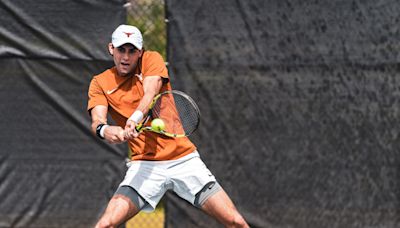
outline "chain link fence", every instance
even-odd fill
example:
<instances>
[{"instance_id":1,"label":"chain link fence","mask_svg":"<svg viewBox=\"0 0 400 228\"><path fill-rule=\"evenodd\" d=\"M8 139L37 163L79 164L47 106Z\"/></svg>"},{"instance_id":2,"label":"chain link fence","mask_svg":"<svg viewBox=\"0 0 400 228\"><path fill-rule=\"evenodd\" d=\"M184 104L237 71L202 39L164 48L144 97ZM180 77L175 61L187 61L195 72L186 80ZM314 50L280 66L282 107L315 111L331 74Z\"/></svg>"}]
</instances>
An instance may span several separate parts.
<instances>
[{"instance_id":1,"label":"chain link fence","mask_svg":"<svg viewBox=\"0 0 400 228\"><path fill-rule=\"evenodd\" d=\"M157 51L162 55L166 62L166 41L167 37L165 17L165 5L164 0L128 0L125 6L127 10L127 24L133 25L139 28L143 35L145 49ZM149 213L141 212L125 224L125 228L160 228L164 227L165 215L164 204L161 202L153 213Z\"/></svg>"},{"instance_id":2,"label":"chain link fence","mask_svg":"<svg viewBox=\"0 0 400 228\"><path fill-rule=\"evenodd\" d=\"M151 213L141 212L133 218L128 221L125 225L125 228L163 228L165 223L165 211L162 201L157 207L155 211Z\"/></svg>"},{"instance_id":3,"label":"chain link fence","mask_svg":"<svg viewBox=\"0 0 400 228\"><path fill-rule=\"evenodd\" d=\"M127 23L134 26L138 27L143 34L144 43L144 47L147 49L156 51L160 52L164 59L166 58L166 34L165 11L165 5L164 0L130 0L126 3L127 13Z\"/></svg>"}]
</instances>

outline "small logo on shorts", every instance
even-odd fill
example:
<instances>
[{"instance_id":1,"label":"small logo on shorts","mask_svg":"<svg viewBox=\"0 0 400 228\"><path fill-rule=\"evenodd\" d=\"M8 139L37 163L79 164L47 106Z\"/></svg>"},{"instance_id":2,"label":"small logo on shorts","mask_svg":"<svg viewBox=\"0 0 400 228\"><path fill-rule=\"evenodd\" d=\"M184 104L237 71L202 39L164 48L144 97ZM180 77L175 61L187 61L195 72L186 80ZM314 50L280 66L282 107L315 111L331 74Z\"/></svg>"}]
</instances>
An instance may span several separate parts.
<instances>
[{"instance_id":1,"label":"small logo on shorts","mask_svg":"<svg viewBox=\"0 0 400 228\"><path fill-rule=\"evenodd\" d=\"M215 182L211 183L208 187L208 189L212 189L215 184Z\"/></svg>"}]
</instances>

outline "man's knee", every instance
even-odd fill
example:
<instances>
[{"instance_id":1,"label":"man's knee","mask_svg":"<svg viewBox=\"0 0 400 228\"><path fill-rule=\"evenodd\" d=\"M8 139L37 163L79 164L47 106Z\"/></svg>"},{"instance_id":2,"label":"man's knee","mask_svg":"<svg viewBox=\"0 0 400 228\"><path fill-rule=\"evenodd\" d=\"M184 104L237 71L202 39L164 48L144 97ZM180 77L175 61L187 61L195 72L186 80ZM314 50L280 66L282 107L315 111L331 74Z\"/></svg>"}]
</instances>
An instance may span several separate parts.
<instances>
[{"instance_id":1,"label":"man's knee","mask_svg":"<svg viewBox=\"0 0 400 228\"><path fill-rule=\"evenodd\" d=\"M232 218L231 223L231 227L243 227L241 228L249 227L247 223L241 215L237 212Z\"/></svg>"},{"instance_id":2,"label":"man's knee","mask_svg":"<svg viewBox=\"0 0 400 228\"><path fill-rule=\"evenodd\" d=\"M101 218L96 225L95 228L113 228L116 226L112 224L110 220L110 219Z\"/></svg>"}]
</instances>

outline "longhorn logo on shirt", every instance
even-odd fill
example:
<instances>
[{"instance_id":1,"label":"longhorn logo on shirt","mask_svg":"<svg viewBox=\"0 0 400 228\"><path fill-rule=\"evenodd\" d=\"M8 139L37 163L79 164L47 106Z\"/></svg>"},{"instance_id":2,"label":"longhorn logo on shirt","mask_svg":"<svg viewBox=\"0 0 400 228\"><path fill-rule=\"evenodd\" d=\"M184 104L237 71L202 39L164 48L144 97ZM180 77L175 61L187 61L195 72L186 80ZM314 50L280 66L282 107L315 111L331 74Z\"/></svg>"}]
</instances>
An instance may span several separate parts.
<instances>
[{"instance_id":1,"label":"longhorn logo on shirt","mask_svg":"<svg viewBox=\"0 0 400 228\"><path fill-rule=\"evenodd\" d=\"M130 35L134 34L133 33L129 33L125 32L123 33L126 34L129 39Z\"/></svg>"}]
</instances>

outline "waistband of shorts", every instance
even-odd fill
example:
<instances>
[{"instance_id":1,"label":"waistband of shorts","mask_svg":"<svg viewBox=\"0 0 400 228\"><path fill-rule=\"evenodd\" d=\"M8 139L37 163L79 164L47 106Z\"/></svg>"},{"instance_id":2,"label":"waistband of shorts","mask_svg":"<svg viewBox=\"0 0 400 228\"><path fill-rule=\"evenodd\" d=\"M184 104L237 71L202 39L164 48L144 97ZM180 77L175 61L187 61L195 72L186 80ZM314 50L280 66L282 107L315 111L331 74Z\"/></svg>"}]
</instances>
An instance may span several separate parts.
<instances>
[{"instance_id":1,"label":"waistband of shorts","mask_svg":"<svg viewBox=\"0 0 400 228\"><path fill-rule=\"evenodd\" d=\"M173 160L157 161L139 160L128 161L126 164L128 165L134 163L142 163L157 164L161 164L172 163L184 161L189 160L196 157L200 157L200 155L197 150L194 150L193 152L180 158Z\"/></svg>"}]
</instances>

